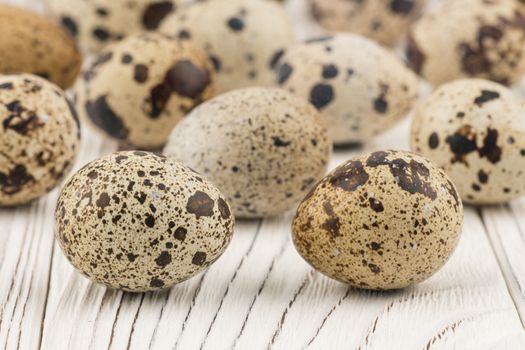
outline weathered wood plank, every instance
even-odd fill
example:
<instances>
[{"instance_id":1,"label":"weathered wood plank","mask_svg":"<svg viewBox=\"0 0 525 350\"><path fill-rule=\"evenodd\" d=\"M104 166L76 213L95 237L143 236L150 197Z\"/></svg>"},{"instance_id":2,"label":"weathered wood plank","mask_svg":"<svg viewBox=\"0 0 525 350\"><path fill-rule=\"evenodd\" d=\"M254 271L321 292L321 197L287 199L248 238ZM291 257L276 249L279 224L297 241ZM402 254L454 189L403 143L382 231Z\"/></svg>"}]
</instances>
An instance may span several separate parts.
<instances>
[{"instance_id":1,"label":"weathered wood plank","mask_svg":"<svg viewBox=\"0 0 525 350\"><path fill-rule=\"evenodd\" d=\"M507 286L513 298L516 307L520 314L522 322L525 326L525 199L521 199L506 205L485 208L481 209L482 216L489 234L500 265L507 282Z\"/></svg>"},{"instance_id":2,"label":"weathered wood plank","mask_svg":"<svg viewBox=\"0 0 525 350\"><path fill-rule=\"evenodd\" d=\"M52 228L53 222L52 215L56 198L56 191L46 198L26 206L15 209L2 209L0 216L0 224L2 235L2 247L0 275L0 344L7 348L38 348L40 341L40 336L45 304L48 292L48 283L53 242L53 235Z\"/></svg>"},{"instance_id":3,"label":"weathered wood plank","mask_svg":"<svg viewBox=\"0 0 525 350\"><path fill-rule=\"evenodd\" d=\"M447 266L427 282L407 290L387 293L358 291L324 277L312 270L297 254L290 240L290 225L292 213L262 222L240 222L231 245L224 256L207 272L166 292L142 295L123 294L92 285L73 271L59 250L55 251L43 344L46 349L72 347L79 349L109 348L114 349L170 348L191 349L268 348L284 349L337 347L345 343L348 347L378 349L390 346L410 348L489 347L515 348L525 345L525 333L478 214L474 209L467 208L464 234L459 248ZM390 134L379 138L369 148L405 148L407 144L394 135L406 131L406 123ZM332 167L349 158L356 150L335 152ZM484 334L480 344L479 334Z\"/></svg>"}]
</instances>

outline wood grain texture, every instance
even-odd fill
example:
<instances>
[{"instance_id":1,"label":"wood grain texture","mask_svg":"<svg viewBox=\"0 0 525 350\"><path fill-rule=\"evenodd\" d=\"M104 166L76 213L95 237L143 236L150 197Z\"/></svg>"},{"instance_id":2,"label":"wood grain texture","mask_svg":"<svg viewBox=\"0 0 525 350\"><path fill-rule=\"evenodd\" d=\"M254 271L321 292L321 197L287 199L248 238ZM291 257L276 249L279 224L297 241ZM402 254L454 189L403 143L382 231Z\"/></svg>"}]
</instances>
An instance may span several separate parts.
<instances>
[{"instance_id":1,"label":"wood grain texture","mask_svg":"<svg viewBox=\"0 0 525 350\"><path fill-rule=\"evenodd\" d=\"M268 220L238 222L232 242L224 255L207 271L186 282L160 293L130 294L106 289L92 283L73 270L53 240L53 213L58 191L28 206L0 210L0 348L11 349L264 349L516 349L525 349L525 258L525 199L498 207L466 209L464 231L459 247L447 265L428 281L406 290L387 292L360 291L329 279L314 271L297 254L290 239L290 227L293 211ZM409 119L394 130L373 140L365 149L336 151L332 163L332 168L357 153L381 149L407 149ZM116 144L104 140L88 128L84 128L82 147L76 169L99 156L116 150ZM320 30L305 19L303 0L292 0L287 4L296 17L299 38L304 38ZM25 0L27 6L39 1Z\"/></svg>"},{"instance_id":2,"label":"wood grain texture","mask_svg":"<svg viewBox=\"0 0 525 350\"><path fill-rule=\"evenodd\" d=\"M507 285L515 303L515 305L520 314L522 323L525 325L525 199L521 199L506 205L485 208L481 209L482 216L504 275L507 281Z\"/></svg>"},{"instance_id":3,"label":"wood grain texture","mask_svg":"<svg viewBox=\"0 0 525 350\"><path fill-rule=\"evenodd\" d=\"M1 340L9 349L21 342L22 348L35 349L39 344L39 337L23 336L40 330L43 323L41 345L43 349L229 349L234 348L315 349L338 348L373 349L396 348L416 349L479 348L502 348L515 349L525 347L525 331L477 210L471 207L466 210L464 233L459 248L445 268L426 282L407 290L384 293L355 290L325 277L312 270L297 254L290 240L291 212L280 217L262 221L240 222L236 229L235 236L225 255L205 273L165 292L133 295L109 290L91 283L73 270L58 248L53 249L51 216L56 193L28 207L1 213L1 225L9 227L9 239L2 243L2 317ZM86 130L80 164L116 149L114 144L103 141L89 130ZM407 132L407 122L396 130L374 141L369 148L407 148L398 136ZM355 154L366 150L336 151L332 165L338 164ZM518 230L516 219L494 212L494 216ZM26 299L30 304L31 313L23 313L25 302L9 301L13 298ZM36 230L30 227L40 227L41 241L32 243ZM14 292L9 292L10 280L15 280ZM519 201L514 209L524 213ZM41 297L26 297L31 293Z\"/></svg>"}]
</instances>

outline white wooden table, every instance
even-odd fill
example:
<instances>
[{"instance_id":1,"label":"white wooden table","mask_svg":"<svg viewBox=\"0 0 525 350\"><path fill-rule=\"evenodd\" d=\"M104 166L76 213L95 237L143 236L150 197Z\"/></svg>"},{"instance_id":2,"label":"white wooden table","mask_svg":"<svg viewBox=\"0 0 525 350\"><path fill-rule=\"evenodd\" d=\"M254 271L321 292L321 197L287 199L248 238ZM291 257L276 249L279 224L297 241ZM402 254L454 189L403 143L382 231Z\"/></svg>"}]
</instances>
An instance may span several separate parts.
<instances>
[{"instance_id":1,"label":"white wooden table","mask_svg":"<svg viewBox=\"0 0 525 350\"><path fill-rule=\"evenodd\" d=\"M0 211L0 346L4 349L169 349L429 349L525 349L525 198L503 206L481 208L467 207L463 234L459 247L447 265L428 281L403 291L383 292L359 291L329 279L312 270L297 254L290 240L291 212L273 219L238 223L233 240L226 253L206 272L167 291L149 294L130 294L109 290L91 283L72 269L53 239L53 213L58 191L56 190L44 198L25 207ZM332 167L359 152L388 148L407 149L408 125L408 120L394 130L376 139L363 150L335 152ZM76 168L99 156L116 150L117 146L84 128L82 149ZM309 27L300 27L300 33L307 36Z\"/></svg>"}]
</instances>

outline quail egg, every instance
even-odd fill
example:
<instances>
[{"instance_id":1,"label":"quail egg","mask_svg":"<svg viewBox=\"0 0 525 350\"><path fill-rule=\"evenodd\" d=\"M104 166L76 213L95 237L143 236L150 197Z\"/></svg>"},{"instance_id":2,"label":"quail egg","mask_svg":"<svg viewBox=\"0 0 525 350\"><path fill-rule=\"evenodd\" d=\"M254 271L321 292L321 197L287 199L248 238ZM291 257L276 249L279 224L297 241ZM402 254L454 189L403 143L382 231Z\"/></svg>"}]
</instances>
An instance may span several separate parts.
<instances>
[{"instance_id":1,"label":"quail egg","mask_svg":"<svg viewBox=\"0 0 525 350\"><path fill-rule=\"evenodd\" d=\"M0 31L1 35L0 46L0 74L31 73L52 81L63 89L72 85L81 69L82 58L73 41L61 28L45 18L26 10L0 4Z\"/></svg>"},{"instance_id":2,"label":"quail egg","mask_svg":"<svg viewBox=\"0 0 525 350\"><path fill-rule=\"evenodd\" d=\"M166 1L160 0L81 0L44 0L51 15L79 42L81 47L89 51L99 51L112 42L120 40L127 36L143 32L156 30L167 16L177 10L180 1L170 0Z\"/></svg>"},{"instance_id":3,"label":"quail egg","mask_svg":"<svg viewBox=\"0 0 525 350\"><path fill-rule=\"evenodd\" d=\"M157 34L148 33L130 37L110 46L101 52L84 74L82 79L77 85L78 109L85 118L105 133L123 144L145 149L157 149L163 146L170 132L186 113L200 103L214 95L215 89L215 81L213 69L205 53L188 42Z\"/></svg>"},{"instance_id":4,"label":"quail egg","mask_svg":"<svg viewBox=\"0 0 525 350\"><path fill-rule=\"evenodd\" d=\"M418 96L419 86L417 77L391 52L368 39L354 34L338 34L315 39L291 48L284 55L277 66L277 82L279 86L303 98L307 99L320 111L333 141L337 144L360 143L390 128L409 113Z\"/></svg>"},{"instance_id":5,"label":"quail egg","mask_svg":"<svg viewBox=\"0 0 525 350\"><path fill-rule=\"evenodd\" d=\"M330 31L349 32L357 33L378 41L383 44L388 45L394 44L407 32L410 25L420 14L427 0L362 0L358 1L338 0L309 0L313 17L324 27Z\"/></svg>"},{"instance_id":6,"label":"quail egg","mask_svg":"<svg viewBox=\"0 0 525 350\"><path fill-rule=\"evenodd\" d=\"M356 157L335 169L315 187L300 205L293 223L293 241L301 256L317 270L330 277L359 288L380 290L399 289L424 281L442 267L456 248L460 237L463 215L463 207L454 185L444 172L422 157L407 152L393 151L380 151Z\"/></svg>"},{"instance_id":7,"label":"quail egg","mask_svg":"<svg viewBox=\"0 0 525 350\"><path fill-rule=\"evenodd\" d=\"M174 158L204 175L224 193L236 216L242 218L252 218L278 215L290 209L304 197L314 183L324 175L331 151L331 145L317 111L306 102L282 90L270 88L248 88L224 94L213 99L196 108L174 129L164 150L164 154Z\"/></svg>"},{"instance_id":8,"label":"quail egg","mask_svg":"<svg viewBox=\"0 0 525 350\"><path fill-rule=\"evenodd\" d=\"M455 182L465 202L476 204L490 204L503 203L525 195L525 102L504 86L494 82L478 79L466 79L451 82L441 86L422 103L417 110L413 124L411 140L413 150L427 157L447 172Z\"/></svg>"},{"instance_id":9,"label":"quail egg","mask_svg":"<svg viewBox=\"0 0 525 350\"><path fill-rule=\"evenodd\" d=\"M33 75L23 74L0 76L0 206L10 206L24 204L44 195L53 189L69 172L76 158L78 152L80 140L80 127L75 111L60 88L48 81Z\"/></svg>"},{"instance_id":10,"label":"quail egg","mask_svg":"<svg viewBox=\"0 0 525 350\"><path fill-rule=\"evenodd\" d=\"M232 236L234 221L229 205L217 189L198 174L174 161L151 153L139 151L130 151L111 154L88 164L72 177L65 186L59 198L56 210L56 237L65 255L75 268L92 280L109 287L134 292L141 292L162 289L185 280L209 267L224 252Z\"/></svg>"},{"instance_id":11,"label":"quail egg","mask_svg":"<svg viewBox=\"0 0 525 350\"><path fill-rule=\"evenodd\" d=\"M407 47L407 54L411 67L425 78L432 84L437 85L450 81L462 78L479 78L491 80L507 85L511 85L519 81L525 72L525 6L518 1L512 0L460 0L444 0L434 10L427 13L413 25Z\"/></svg>"},{"instance_id":12,"label":"quail egg","mask_svg":"<svg viewBox=\"0 0 525 350\"><path fill-rule=\"evenodd\" d=\"M215 0L197 3L183 8L174 15L169 17L161 26L161 30L168 34L191 40L196 44L205 49L213 63L218 79L218 88L220 92L252 86L268 86L272 84L273 78L272 69L284 50L294 42L293 31L290 21L281 5L272 1L252 0Z\"/></svg>"}]
</instances>

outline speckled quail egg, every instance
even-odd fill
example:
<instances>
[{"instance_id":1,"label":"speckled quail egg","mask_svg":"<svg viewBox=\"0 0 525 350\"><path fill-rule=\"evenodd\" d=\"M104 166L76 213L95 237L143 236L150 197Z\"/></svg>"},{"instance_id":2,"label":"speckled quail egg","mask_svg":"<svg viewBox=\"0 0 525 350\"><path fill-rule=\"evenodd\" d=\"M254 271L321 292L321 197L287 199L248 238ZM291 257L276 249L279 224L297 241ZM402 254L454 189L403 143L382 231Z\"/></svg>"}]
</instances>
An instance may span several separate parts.
<instances>
[{"instance_id":1,"label":"speckled quail egg","mask_svg":"<svg viewBox=\"0 0 525 350\"><path fill-rule=\"evenodd\" d=\"M61 87L66 88L73 84L80 70L82 58L73 41L62 29L47 19L29 11L14 7L4 5L0 5L0 31L1 35L0 46L0 74L32 73L52 81Z\"/></svg>"},{"instance_id":2,"label":"speckled quail egg","mask_svg":"<svg viewBox=\"0 0 525 350\"><path fill-rule=\"evenodd\" d=\"M107 134L122 143L144 149L156 149L163 146L172 128L181 120L184 115L198 104L214 95L215 89L215 81L213 69L205 53L188 42L156 34L149 33L130 37L105 49L91 65L77 86L78 106L81 115Z\"/></svg>"},{"instance_id":3,"label":"speckled quail egg","mask_svg":"<svg viewBox=\"0 0 525 350\"><path fill-rule=\"evenodd\" d=\"M280 89L262 88L249 88L224 94L203 104L190 113L173 131L163 153L178 160L201 173L222 190L231 205L236 216L242 218L252 218L278 215L290 209L304 197L314 183L324 175L331 151L326 129L322 125L317 111L308 103Z\"/></svg>"},{"instance_id":4,"label":"speckled quail egg","mask_svg":"<svg viewBox=\"0 0 525 350\"><path fill-rule=\"evenodd\" d=\"M460 1L450 0L445 0L432 11L426 14L414 24L410 36L407 49L407 56L413 69L419 73L431 83L437 85L460 78L480 78L492 80L507 85L511 85L519 81L525 72L525 6L518 1L512 0L464 0Z\"/></svg>"},{"instance_id":5,"label":"speckled quail egg","mask_svg":"<svg viewBox=\"0 0 525 350\"><path fill-rule=\"evenodd\" d=\"M293 43L293 32L291 24L281 4L270 1L254 0L214 0L194 4L181 9L178 13L170 17L161 25L161 30L171 35L176 35L181 38L190 39L196 44L205 49L210 56L218 76L218 87L220 92L251 86L267 86L272 84L273 78L272 69L285 48Z\"/></svg>"},{"instance_id":6,"label":"speckled quail egg","mask_svg":"<svg viewBox=\"0 0 525 350\"><path fill-rule=\"evenodd\" d=\"M413 123L411 141L413 150L427 157L447 172L456 183L464 201L477 204L492 204L506 202L525 194L525 103L511 91L498 83L476 79L455 81L441 86L421 104L417 110Z\"/></svg>"},{"instance_id":7,"label":"speckled quail egg","mask_svg":"<svg viewBox=\"0 0 525 350\"><path fill-rule=\"evenodd\" d=\"M385 290L403 288L423 281L440 269L450 257L457 245L460 237L463 217L463 207L454 185L444 172L422 157L407 152L395 151L380 151L375 153L359 156L338 167L317 184L300 206L293 222L293 241L300 255L317 270L330 277L359 288Z\"/></svg>"},{"instance_id":8,"label":"speckled quail egg","mask_svg":"<svg viewBox=\"0 0 525 350\"><path fill-rule=\"evenodd\" d=\"M0 76L0 206L11 206L27 203L46 194L54 188L70 170L78 153L80 137L80 126L75 112L61 89L48 81L33 75L24 74Z\"/></svg>"},{"instance_id":9,"label":"speckled quail egg","mask_svg":"<svg viewBox=\"0 0 525 350\"><path fill-rule=\"evenodd\" d=\"M88 164L71 178L63 189L57 204L55 233L62 250L73 266L93 281L110 287L133 292L151 291L169 287L187 279L209 267L224 252L232 236L234 221L229 205L219 191L205 179L177 162L151 153L139 151L131 151L111 154Z\"/></svg>"},{"instance_id":10,"label":"speckled quail egg","mask_svg":"<svg viewBox=\"0 0 525 350\"><path fill-rule=\"evenodd\" d=\"M359 143L367 140L373 136L388 129L408 114L416 100L419 90L418 79L394 54L368 39L352 34L338 34L312 40L289 49L279 62L277 69L277 81L280 86L308 100L322 113L323 119L329 130L330 136L336 144Z\"/></svg>"},{"instance_id":11,"label":"speckled quail egg","mask_svg":"<svg viewBox=\"0 0 525 350\"><path fill-rule=\"evenodd\" d=\"M330 31L349 32L354 32L365 36L387 45L391 45L395 43L407 32L410 25L420 14L427 0L363 0L359 1L337 0L309 0L313 17L324 27Z\"/></svg>"},{"instance_id":12,"label":"speckled quail egg","mask_svg":"<svg viewBox=\"0 0 525 350\"><path fill-rule=\"evenodd\" d=\"M51 14L78 42L82 48L91 51L99 51L112 42L120 40L126 36L156 30L167 16L177 10L181 1L173 0L164 1L159 0L45 0L48 9Z\"/></svg>"}]
</instances>

